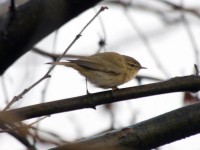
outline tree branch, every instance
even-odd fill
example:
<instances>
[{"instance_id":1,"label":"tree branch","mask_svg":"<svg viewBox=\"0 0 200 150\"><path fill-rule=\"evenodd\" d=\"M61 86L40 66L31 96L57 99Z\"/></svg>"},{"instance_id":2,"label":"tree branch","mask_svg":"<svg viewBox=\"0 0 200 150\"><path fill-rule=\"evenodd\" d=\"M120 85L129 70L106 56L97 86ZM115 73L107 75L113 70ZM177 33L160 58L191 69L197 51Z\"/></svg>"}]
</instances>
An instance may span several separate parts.
<instances>
[{"instance_id":1,"label":"tree branch","mask_svg":"<svg viewBox=\"0 0 200 150\"><path fill-rule=\"evenodd\" d=\"M24 96L22 95L24 95L37 85L43 81L45 79L50 77L50 73L56 66L54 63L45 74L45 75L40 78L40 79L35 82L30 86L22 91L19 95L13 97L13 98L3 110L4 111L5 111L10 108L11 105L16 102ZM106 7L101 7L100 9L94 16L83 28L75 37L69 45L65 50L56 60L56 62L59 62L62 58L68 51L73 45L81 36L81 35L83 32L100 13L106 9L109 9Z\"/></svg>"},{"instance_id":2,"label":"tree branch","mask_svg":"<svg viewBox=\"0 0 200 150\"><path fill-rule=\"evenodd\" d=\"M101 1L102 0L92 0L94 1L86 0L76 0L78 1L70 0L61 0L57 1L53 0L33 0L35 1L30 1L16 8L14 16L9 13L1 18L0 19L0 65L1 63L0 71L0 75L4 74L3 73L13 62L30 49L38 42L43 38L52 32L60 27L65 23L92 6Z\"/></svg>"},{"instance_id":3,"label":"tree branch","mask_svg":"<svg viewBox=\"0 0 200 150\"><path fill-rule=\"evenodd\" d=\"M149 96L168 93L174 92L189 91L195 92L199 90L200 90L200 77L192 75L192 76L177 77L163 82L155 83L127 88L120 89L115 91L109 91L101 92L84 96L82 96L66 99L49 102L25 107L2 112L0 114L0 119L1 121L13 123L13 122L20 121L37 117L41 117L41 116L75 110L87 108L93 108L94 106L111 103L120 101L127 100Z\"/></svg>"},{"instance_id":4,"label":"tree branch","mask_svg":"<svg viewBox=\"0 0 200 150\"><path fill-rule=\"evenodd\" d=\"M98 135L94 137L86 139L59 147L53 148L49 150L78 150L76 149L83 150L123 150L137 150L152 149L189 136L196 134L200 132L200 103L190 105L164 114L159 116L125 128L118 130L116 130Z\"/></svg>"}]
</instances>

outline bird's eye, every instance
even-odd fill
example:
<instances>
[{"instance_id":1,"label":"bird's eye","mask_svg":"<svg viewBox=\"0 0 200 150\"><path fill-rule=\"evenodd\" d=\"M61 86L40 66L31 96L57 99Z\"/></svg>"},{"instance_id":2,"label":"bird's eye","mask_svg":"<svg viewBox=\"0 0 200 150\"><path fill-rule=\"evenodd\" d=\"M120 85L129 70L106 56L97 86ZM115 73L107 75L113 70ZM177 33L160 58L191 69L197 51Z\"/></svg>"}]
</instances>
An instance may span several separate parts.
<instances>
[{"instance_id":1,"label":"bird's eye","mask_svg":"<svg viewBox=\"0 0 200 150\"><path fill-rule=\"evenodd\" d=\"M128 64L132 67L136 67L136 65L134 64Z\"/></svg>"}]
</instances>

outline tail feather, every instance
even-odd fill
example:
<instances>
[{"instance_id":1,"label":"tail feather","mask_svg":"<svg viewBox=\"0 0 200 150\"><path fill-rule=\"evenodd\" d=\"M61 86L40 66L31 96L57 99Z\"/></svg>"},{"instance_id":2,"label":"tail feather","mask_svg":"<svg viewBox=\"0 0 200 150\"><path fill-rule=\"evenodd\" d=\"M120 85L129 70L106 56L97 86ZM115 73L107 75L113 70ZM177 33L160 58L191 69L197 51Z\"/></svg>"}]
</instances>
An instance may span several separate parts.
<instances>
[{"instance_id":1,"label":"tail feather","mask_svg":"<svg viewBox=\"0 0 200 150\"><path fill-rule=\"evenodd\" d=\"M82 67L74 63L70 62L50 62L45 64L57 65L61 65L66 67L70 67L76 70L81 74L85 76L88 76L86 74L90 73L89 69Z\"/></svg>"},{"instance_id":2,"label":"tail feather","mask_svg":"<svg viewBox=\"0 0 200 150\"><path fill-rule=\"evenodd\" d=\"M48 63L45 64L59 65L66 65L70 62L50 62Z\"/></svg>"}]
</instances>

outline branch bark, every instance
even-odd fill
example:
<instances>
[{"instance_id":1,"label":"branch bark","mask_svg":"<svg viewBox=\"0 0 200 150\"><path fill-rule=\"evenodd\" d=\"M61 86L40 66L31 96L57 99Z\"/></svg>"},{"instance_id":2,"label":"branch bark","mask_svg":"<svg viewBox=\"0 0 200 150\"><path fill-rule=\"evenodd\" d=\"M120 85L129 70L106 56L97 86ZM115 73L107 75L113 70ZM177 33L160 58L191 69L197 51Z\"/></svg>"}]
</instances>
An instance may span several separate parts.
<instances>
[{"instance_id":1,"label":"branch bark","mask_svg":"<svg viewBox=\"0 0 200 150\"><path fill-rule=\"evenodd\" d=\"M4 72L13 62L30 49L38 42L43 38L55 30L62 26L62 25L78 15L79 14L101 1L102 0L75 0L77 1L71 0L33 0L35 1L30 1L16 8L15 12L9 13L4 16L0 18L0 65L1 63L0 72L1 76Z\"/></svg>"},{"instance_id":2,"label":"branch bark","mask_svg":"<svg viewBox=\"0 0 200 150\"><path fill-rule=\"evenodd\" d=\"M191 76L178 77L171 79L167 81L138 86L127 88L117 90L113 92L114 91L108 91L82 96L67 99L57 100L50 102L39 104L34 105L3 112L0 113L0 120L7 122L14 123L12 122L20 121L37 117L41 117L41 116L70 111L87 108L94 108L94 106L111 103L120 101L127 100L149 96L168 93L174 92L189 91L195 92L199 90L200 90L200 77L191 75ZM8 122L8 118L10 119Z\"/></svg>"},{"instance_id":3,"label":"branch bark","mask_svg":"<svg viewBox=\"0 0 200 150\"><path fill-rule=\"evenodd\" d=\"M109 132L76 142L64 145L63 146L50 149L51 150L78 150L76 149L83 150L123 150L137 150L152 149L189 136L196 134L200 132L200 103L199 103L188 106L169 112L154 118L122 129Z\"/></svg>"}]
</instances>

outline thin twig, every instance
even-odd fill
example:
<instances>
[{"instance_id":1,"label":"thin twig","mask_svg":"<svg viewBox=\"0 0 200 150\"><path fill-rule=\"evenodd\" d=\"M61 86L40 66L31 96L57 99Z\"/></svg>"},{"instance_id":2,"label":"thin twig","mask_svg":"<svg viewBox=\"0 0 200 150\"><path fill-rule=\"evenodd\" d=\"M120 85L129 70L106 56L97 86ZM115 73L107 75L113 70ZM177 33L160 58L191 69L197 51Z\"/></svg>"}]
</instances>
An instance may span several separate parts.
<instances>
[{"instance_id":1,"label":"thin twig","mask_svg":"<svg viewBox=\"0 0 200 150\"><path fill-rule=\"evenodd\" d=\"M1 79L3 92L4 94L5 99L5 103L8 104L9 103L8 98L8 92L6 86L4 75L2 75Z\"/></svg>"},{"instance_id":2,"label":"thin twig","mask_svg":"<svg viewBox=\"0 0 200 150\"><path fill-rule=\"evenodd\" d=\"M44 116L40 118L28 125L28 126L32 126L37 123L45 119L51 115L47 115L49 116Z\"/></svg>"},{"instance_id":3,"label":"thin twig","mask_svg":"<svg viewBox=\"0 0 200 150\"><path fill-rule=\"evenodd\" d=\"M102 19L101 16L98 16L98 20L99 20L103 35L103 37L100 37L99 44L99 50L96 52L99 53L103 48L105 51L106 40L107 42L107 37L104 24Z\"/></svg>"},{"instance_id":4,"label":"thin twig","mask_svg":"<svg viewBox=\"0 0 200 150\"><path fill-rule=\"evenodd\" d=\"M141 39L144 45L147 49L149 53L155 62L157 66L163 73L168 79L170 76L166 70L164 68L161 63L158 59L155 53L154 52L152 47L149 41L148 40L148 39L137 26L134 22L133 18L130 16L129 16L127 11L126 10L125 15L132 26L138 35Z\"/></svg>"},{"instance_id":5,"label":"thin twig","mask_svg":"<svg viewBox=\"0 0 200 150\"><path fill-rule=\"evenodd\" d=\"M3 110L4 111L8 110L12 104L19 100L20 99L28 92L42 81L45 79L50 77L50 75L49 74L45 74L45 75L33 84L29 87L28 88L23 90L18 96L14 96L13 98Z\"/></svg>"},{"instance_id":6,"label":"thin twig","mask_svg":"<svg viewBox=\"0 0 200 150\"><path fill-rule=\"evenodd\" d=\"M0 133L14 131L15 130L19 130L25 128L30 128L35 124L47 118L48 117L50 116L48 115L49 116L44 116L33 122L28 125L24 124L23 124L19 126L15 124L14 127L2 130L0 130Z\"/></svg>"},{"instance_id":7,"label":"thin twig","mask_svg":"<svg viewBox=\"0 0 200 150\"><path fill-rule=\"evenodd\" d=\"M61 59L67 52L72 46L81 36L82 33L89 25L100 13L106 9L109 9L106 7L101 7L100 9L94 17L87 23L79 33L77 36L76 34L76 36L69 46L67 48L60 57L57 58L56 62L59 62ZM53 70L56 65L55 64L51 66L49 70L46 74L48 74Z\"/></svg>"},{"instance_id":8,"label":"thin twig","mask_svg":"<svg viewBox=\"0 0 200 150\"><path fill-rule=\"evenodd\" d=\"M183 24L188 35L189 40L194 51L195 55L196 62L195 62L197 65L198 66L200 65L199 62L200 64L199 57L199 50L197 44L195 40L195 38L193 34L189 23L188 20L187 20L184 12L182 12L182 18Z\"/></svg>"},{"instance_id":9,"label":"thin twig","mask_svg":"<svg viewBox=\"0 0 200 150\"><path fill-rule=\"evenodd\" d=\"M24 95L37 85L42 81L45 79L50 77L50 75L49 75L51 71L55 68L56 65L52 65L43 77L41 78L32 85L26 89L21 93L17 96L14 97L11 101L3 110L4 111L8 110L13 103L14 103L23 97L23 95ZM83 28L79 33L80 34L76 35L74 39L63 53L62 55L57 58L56 62L59 62L61 59L67 52L72 46L80 37L83 32L88 26L100 13L106 9L109 9L106 7L101 7L99 11L97 13Z\"/></svg>"},{"instance_id":10,"label":"thin twig","mask_svg":"<svg viewBox=\"0 0 200 150\"><path fill-rule=\"evenodd\" d=\"M49 85L51 80L47 80L43 88L41 96L41 103L45 102L46 93L48 89L49 86L47 85ZM56 43L58 35L58 30L56 30L55 33L53 43L52 49L52 53L54 53L56 49ZM54 62L58 57L55 57L51 59L53 59Z\"/></svg>"},{"instance_id":11,"label":"thin twig","mask_svg":"<svg viewBox=\"0 0 200 150\"><path fill-rule=\"evenodd\" d=\"M199 76L199 70L197 65L195 63L194 65L195 71L195 75Z\"/></svg>"},{"instance_id":12,"label":"thin twig","mask_svg":"<svg viewBox=\"0 0 200 150\"><path fill-rule=\"evenodd\" d=\"M99 14L106 9L108 9L108 7L101 7L100 9L96 14L85 26L81 31L79 34L80 37L82 33L87 27Z\"/></svg>"},{"instance_id":13,"label":"thin twig","mask_svg":"<svg viewBox=\"0 0 200 150\"><path fill-rule=\"evenodd\" d=\"M145 3L142 1L138 1L135 3L134 4L126 1L118 0L110 0L105 2L108 4L113 4L127 8L131 8L135 10L137 9L142 10L146 11L145 12L149 11L147 12L152 12L156 14L161 15L168 12L170 12L172 11L168 9L164 9L163 11L162 7L156 7L154 6L153 8L153 5L148 5L145 1ZM164 0L153 0L157 2L157 3L161 3L164 4L164 5L169 7L175 11L182 11L193 14L197 17L200 18L200 14L199 9L198 7L194 8L186 8L169 1L169 0L168 1Z\"/></svg>"},{"instance_id":14,"label":"thin twig","mask_svg":"<svg viewBox=\"0 0 200 150\"><path fill-rule=\"evenodd\" d=\"M44 143L50 143L56 145L63 145L65 143L69 143L69 142L65 140L61 137L55 133L49 131L45 131L40 129L40 130L36 128L33 126L31 128L33 131L36 130L41 133L41 132L45 134L47 134L47 136L43 137L37 135L33 133L34 134L30 133L30 136L35 137L37 141ZM52 138L56 139L56 141L52 139ZM56 142L57 141L59 142Z\"/></svg>"},{"instance_id":15,"label":"thin twig","mask_svg":"<svg viewBox=\"0 0 200 150\"><path fill-rule=\"evenodd\" d=\"M51 80L46 80L46 81L41 93L41 103L44 103L46 98L46 94ZM57 44L56 40L57 42L58 32L60 30L56 30L55 32L52 48L52 53L55 53L56 47L56 42ZM49 116L45 116L36 120L36 121L30 124L32 126L34 124L36 124L36 129L39 129L40 123L40 121L50 116L48 115ZM36 135L32 136L33 140L33 144L36 145L37 140L38 142L39 134L39 130L34 130L35 133L34 134ZM54 62L58 57L55 57L51 59L53 59Z\"/></svg>"},{"instance_id":16,"label":"thin twig","mask_svg":"<svg viewBox=\"0 0 200 150\"><path fill-rule=\"evenodd\" d=\"M198 17L199 18L200 18L200 14L199 9L186 8L181 5L178 5L172 2L164 0L155 0L155 1L166 4L167 5L171 7L175 10L179 10L191 13Z\"/></svg>"}]
</instances>

